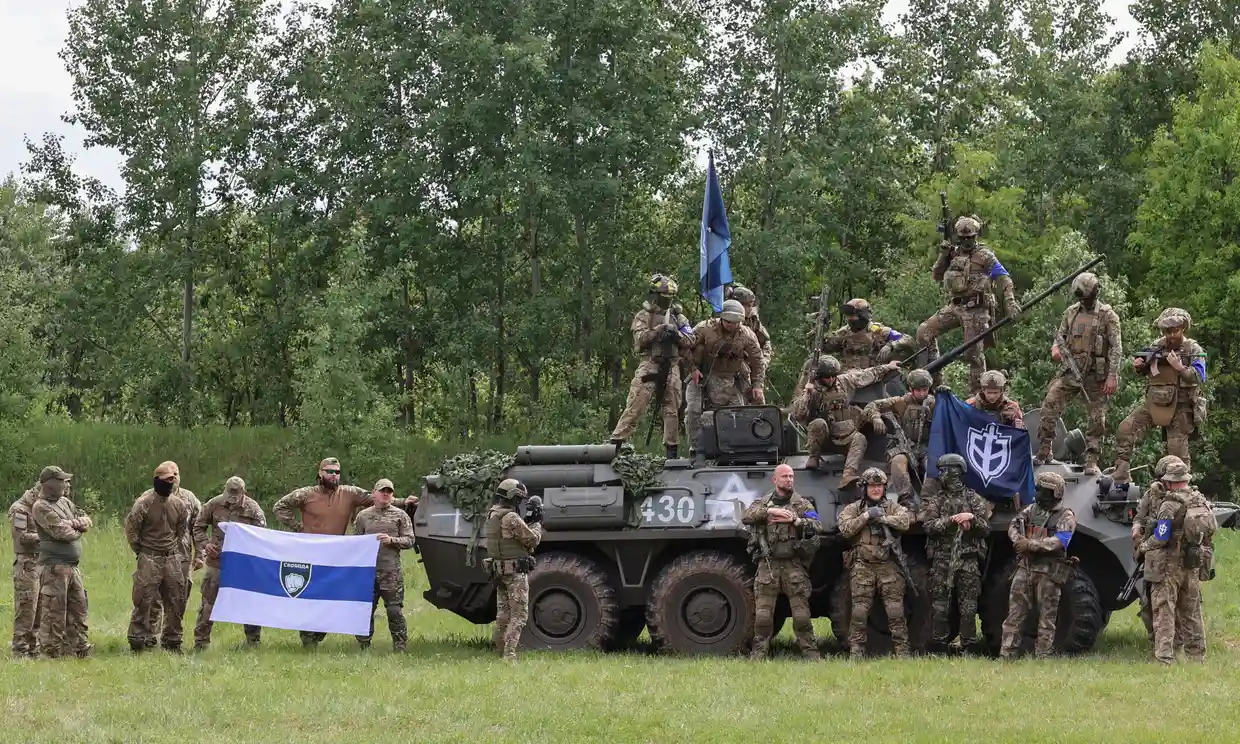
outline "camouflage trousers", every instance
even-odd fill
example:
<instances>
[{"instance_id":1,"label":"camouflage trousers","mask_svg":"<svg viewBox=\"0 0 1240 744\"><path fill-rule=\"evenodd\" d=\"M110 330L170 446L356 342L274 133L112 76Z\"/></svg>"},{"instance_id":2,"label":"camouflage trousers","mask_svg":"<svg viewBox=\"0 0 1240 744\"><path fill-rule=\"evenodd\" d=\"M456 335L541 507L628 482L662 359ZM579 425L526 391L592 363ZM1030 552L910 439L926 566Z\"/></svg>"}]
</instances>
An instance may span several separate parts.
<instances>
[{"instance_id":1,"label":"camouflage trousers","mask_svg":"<svg viewBox=\"0 0 1240 744\"><path fill-rule=\"evenodd\" d=\"M1013 577L1009 595L1009 611L1002 628L1001 657L1006 659L1015 657L1020 651L1023 639L1022 627L1028 615L1036 603L1038 613L1037 636L1034 655L1038 658L1048 658L1053 650L1062 585L1054 582L1047 573L1032 571L1024 565L1018 565Z\"/></svg>"},{"instance_id":2,"label":"camouflage trousers","mask_svg":"<svg viewBox=\"0 0 1240 744\"><path fill-rule=\"evenodd\" d=\"M896 656L906 657L909 653L909 637L904 605L905 583L894 560L875 563L857 560L853 565L850 574L850 590L851 612L849 626L848 645L854 658L864 656L867 640L867 624L875 596L881 595L887 615Z\"/></svg>"},{"instance_id":3,"label":"camouflage trousers","mask_svg":"<svg viewBox=\"0 0 1240 744\"><path fill-rule=\"evenodd\" d=\"M150 627L154 629L160 627L163 619L163 604L161 599L157 596L154 601L151 612L150 621ZM193 561L182 559L182 568L185 575L186 587L185 592L187 609L189 599L192 595L193 581L192 583ZM153 635L147 642L147 648L154 648L157 644L157 640Z\"/></svg>"},{"instance_id":4,"label":"camouflage trousers","mask_svg":"<svg viewBox=\"0 0 1240 744\"><path fill-rule=\"evenodd\" d=\"M953 580L949 546L943 546L944 555L939 556L937 550L930 572L930 589L932 597L932 621L933 641L939 644L945 644L950 634L951 602L953 589L955 588L959 621L959 637L962 645L976 641L976 622L978 610L978 601L981 591L981 569L977 555L972 553L963 554Z\"/></svg>"},{"instance_id":5,"label":"camouflage trousers","mask_svg":"<svg viewBox=\"0 0 1240 744\"><path fill-rule=\"evenodd\" d=\"M1129 482L1129 464L1135 446L1143 441L1154 426L1150 413L1143 401L1119 425L1116 436L1116 468L1113 477L1116 482ZM1171 423L1166 429L1166 454L1176 456L1192 467L1188 444L1194 429L1194 417L1192 405L1181 404L1177 408Z\"/></svg>"},{"instance_id":6,"label":"camouflage trousers","mask_svg":"<svg viewBox=\"0 0 1240 744\"><path fill-rule=\"evenodd\" d=\"M205 648L210 645L213 623L210 618L213 608L218 596L220 571L218 567L205 566L201 582L201 601L194 630L195 648ZM247 643L255 644L261 641L261 627L256 625L244 625L243 629Z\"/></svg>"},{"instance_id":7,"label":"camouflage trousers","mask_svg":"<svg viewBox=\"0 0 1240 744\"><path fill-rule=\"evenodd\" d=\"M80 570L75 566L58 564L40 566L39 579L39 598L38 641L40 654L49 658L56 658L70 653L80 656L88 655L91 647L87 640L88 628L87 624L88 604Z\"/></svg>"},{"instance_id":8,"label":"camouflage trousers","mask_svg":"<svg viewBox=\"0 0 1240 744\"><path fill-rule=\"evenodd\" d=\"M628 440L637 428L652 402L657 384L654 378L658 371L657 361L645 360L639 366L630 385L626 406L610 437L615 440ZM679 414L682 392L680 368L678 363L673 363L669 372L662 408L662 423L663 441L665 445L671 446L679 444L680 425Z\"/></svg>"},{"instance_id":9,"label":"camouflage trousers","mask_svg":"<svg viewBox=\"0 0 1240 744\"><path fill-rule=\"evenodd\" d=\"M888 462L890 474L890 488L896 492L898 503L914 512L914 520L918 506L917 494L912 484L910 458L906 453L900 452L891 456Z\"/></svg>"},{"instance_id":10,"label":"camouflage trousers","mask_svg":"<svg viewBox=\"0 0 1240 744\"><path fill-rule=\"evenodd\" d=\"M1138 596L1139 616L1147 633L1147 639L1152 649L1155 641L1151 592L1153 584L1149 582L1142 582L1142 588ZM1184 629L1181 624L1177 624L1174 642L1174 649L1177 653L1184 649Z\"/></svg>"},{"instance_id":11,"label":"camouflage trousers","mask_svg":"<svg viewBox=\"0 0 1240 744\"><path fill-rule=\"evenodd\" d=\"M1151 582L1150 596L1153 614L1154 643L1153 647L1155 659L1161 663L1170 664L1174 662L1176 645L1182 645L1188 659L1196 661L1204 661L1206 653L1200 582L1196 569L1177 569L1168 573L1162 581Z\"/></svg>"},{"instance_id":12,"label":"camouflage trousers","mask_svg":"<svg viewBox=\"0 0 1240 744\"><path fill-rule=\"evenodd\" d=\"M14 606L14 622L11 649L15 656L34 656L37 651L38 608L39 602L39 569L36 555L16 555L13 566Z\"/></svg>"},{"instance_id":13,"label":"camouflage trousers","mask_svg":"<svg viewBox=\"0 0 1240 744\"><path fill-rule=\"evenodd\" d=\"M704 399L709 399L711 410L721 407L746 405L745 395L739 388L738 375L733 373L704 375L700 384L689 383L686 393L686 405L685 424L691 449L697 450L697 439L702 427L701 421L704 410Z\"/></svg>"},{"instance_id":14,"label":"camouflage trousers","mask_svg":"<svg viewBox=\"0 0 1240 744\"><path fill-rule=\"evenodd\" d=\"M528 619L529 603L529 594L528 573L503 573L496 577L497 613L494 639L498 647L502 650L503 658L510 660L515 660L521 636Z\"/></svg>"},{"instance_id":15,"label":"camouflage trousers","mask_svg":"<svg viewBox=\"0 0 1240 744\"><path fill-rule=\"evenodd\" d=\"M1057 424L1069 403L1078 396L1084 397L1082 391L1088 395L1089 401L1084 403L1087 412L1088 424L1085 434L1086 442L1086 454L1092 454L1095 458L1101 453L1101 440L1105 433L1105 419L1110 400L1103 393L1103 383L1086 374L1086 384L1084 388L1075 382L1062 376L1055 377L1042 403L1037 439L1038 448L1050 448L1054 438Z\"/></svg>"},{"instance_id":16,"label":"camouflage trousers","mask_svg":"<svg viewBox=\"0 0 1240 744\"><path fill-rule=\"evenodd\" d=\"M971 339L982 333L990 323L989 309L985 306L970 309L959 305L949 303L919 326L916 335L917 344L923 347L932 343L944 332L961 327L965 340ZM980 388L981 375L986 371L983 343L978 343L971 347L964 355L970 365L969 392L976 393ZM941 373L935 373L935 384L941 383ZM937 358L937 346L931 356Z\"/></svg>"},{"instance_id":17,"label":"camouflage trousers","mask_svg":"<svg viewBox=\"0 0 1240 744\"><path fill-rule=\"evenodd\" d=\"M841 485L847 486L857 478L860 464L865 452L868 442L864 434L856 430L847 437L838 439L830 437L830 427L826 420L817 418L809 422L807 429L807 449L810 456L826 453L845 452L845 462Z\"/></svg>"},{"instance_id":18,"label":"camouflage trousers","mask_svg":"<svg viewBox=\"0 0 1240 744\"><path fill-rule=\"evenodd\" d=\"M187 602L188 584L183 563L178 555L155 555L140 552L133 577L132 594L133 609L127 635L131 649L136 651L153 647L157 628L153 621L155 600L161 602L162 616L162 633L159 640L164 649L176 650L180 648L182 641L182 622Z\"/></svg>"},{"instance_id":19,"label":"camouflage trousers","mask_svg":"<svg viewBox=\"0 0 1240 744\"><path fill-rule=\"evenodd\" d=\"M755 617L754 634L751 657L757 659L766 658L774 626L774 608L780 593L788 597L796 640L802 655L807 658L818 658L819 654L813 629L809 600L811 584L806 568L799 560L772 559L759 561L754 583L755 605Z\"/></svg>"},{"instance_id":20,"label":"camouflage trousers","mask_svg":"<svg viewBox=\"0 0 1240 744\"><path fill-rule=\"evenodd\" d=\"M408 638L407 625L403 613L404 591L404 581L402 569L377 569L372 606L370 629L367 636L354 636L363 647L369 646L374 634L374 614L382 598L388 622L389 631L392 638L394 651L405 652Z\"/></svg>"}]
</instances>

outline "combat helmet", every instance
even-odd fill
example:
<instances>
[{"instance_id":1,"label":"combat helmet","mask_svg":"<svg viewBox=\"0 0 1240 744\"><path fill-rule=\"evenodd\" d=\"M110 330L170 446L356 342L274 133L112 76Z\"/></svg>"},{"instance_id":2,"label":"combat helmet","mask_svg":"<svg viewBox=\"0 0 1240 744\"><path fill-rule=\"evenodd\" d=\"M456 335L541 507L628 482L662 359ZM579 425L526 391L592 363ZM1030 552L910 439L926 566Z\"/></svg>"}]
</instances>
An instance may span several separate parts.
<instances>
[{"instance_id":1,"label":"combat helmet","mask_svg":"<svg viewBox=\"0 0 1240 744\"><path fill-rule=\"evenodd\" d=\"M1066 482L1060 474L1053 472L1040 472L1035 477L1035 487L1039 489L1044 489L1052 491L1056 502L1062 501L1066 488Z\"/></svg>"},{"instance_id":2,"label":"combat helmet","mask_svg":"<svg viewBox=\"0 0 1240 744\"><path fill-rule=\"evenodd\" d=\"M678 290L678 285L674 278L656 273L650 278L650 291L655 294L674 296Z\"/></svg>"},{"instance_id":3,"label":"combat helmet","mask_svg":"<svg viewBox=\"0 0 1240 744\"><path fill-rule=\"evenodd\" d=\"M1173 463L1183 463L1182 459L1174 455L1166 455L1158 460L1153 471L1155 477L1161 480L1166 472L1167 467Z\"/></svg>"},{"instance_id":4,"label":"combat helmet","mask_svg":"<svg viewBox=\"0 0 1240 744\"><path fill-rule=\"evenodd\" d=\"M956 235L963 237L971 237L979 234L981 227L981 223L976 217L970 216L960 216L954 224L954 231Z\"/></svg>"},{"instance_id":5,"label":"combat helmet","mask_svg":"<svg viewBox=\"0 0 1240 744\"><path fill-rule=\"evenodd\" d=\"M879 484L885 485L888 481L888 476L884 471L876 467L870 467L861 474L860 480L866 485Z\"/></svg>"},{"instance_id":6,"label":"combat helmet","mask_svg":"<svg viewBox=\"0 0 1240 744\"><path fill-rule=\"evenodd\" d=\"M1165 309L1155 321L1155 325L1161 329L1168 329L1182 326L1186 334L1191 326L1191 316L1186 310L1174 307L1170 307Z\"/></svg>"},{"instance_id":7,"label":"combat helmet","mask_svg":"<svg viewBox=\"0 0 1240 744\"><path fill-rule=\"evenodd\" d=\"M1098 277L1094 274L1090 272L1084 272L1076 277L1072 283L1071 288L1073 295L1079 299L1089 297L1099 291L1100 287L1100 283Z\"/></svg>"},{"instance_id":8,"label":"combat helmet","mask_svg":"<svg viewBox=\"0 0 1240 744\"><path fill-rule=\"evenodd\" d=\"M730 298L738 301L744 304L753 304L756 300L756 295L752 290L740 285L734 285L731 290Z\"/></svg>"},{"instance_id":9,"label":"combat helmet","mask_svg":"<svg viewBox=\"0 0 1240 744\"><path fill-rule=\"evenodd\" d=\"M820 358L816 371L816 379L836 377L842 373L842 366L839 360L833 356L827 355Z\"/></svg>"},{"instance_id":10,"label":"combat helmet","mask_svg":"<svg viewBox=\"0 0 1240 744\"><path fill-rule=\"evenodd\" d=\"M908 374L907 381L909 389L924 388L929 388L933 386L933 379L931 374L923 369L915 369Z\"/></svg>"},{"instance_id":11,"label":"combat helmet","mask_svg":"<svg viewBox=\"0 0 1240 744\"><path fill-rule=\"evenodd\" d=\"M1181 460L1168 463L1160 480L1167 482L1189 482L1191 479L1191 473L1189 467Z\"/></svg>"},{"instance_id":12,"label":"combat helmet","mask_svg":"<svg viewBox=\"0 0 1240 744\"><path fill-rule=\"evenodd\" d=\"M727 300L723 303L720 317L725 321L734 322L742 322L745 318L745 311L743 306L738 300Z\"/></svg>"},{"instance_id":13,"label":"combat helmet","mask_svg":"<svg viewBox=\"0 0 1240 744\"><path fill-rule=\"evenodd\" d=\"M960 454L954 453L945 453L938 458L936 462L937 468L941 471L950 467L956 467L960 469L961 473L967 472L968 468L965 459Z\"/></svg>"},{"instance_id":14,"label":"combat helmet","mask_svg":"<svg viewBox=\"0 0 1240 744\"><path fill-rule=\"evenodd\" d=\"M1000 372L996 370L988 370L981 375L980 382L980 387L988 389L1002 389L1006 388L1007 381L1005 376Z\"/></svg>"},{"instance_id":15,"label":"combat helmet","mask_svg":"<svg viewBox=\"0 0 1240 744\"><path fill-rule=\"evenodd\" d=\"M498 485L496 493L497 497L506 501L518 501L528 496L528 491L524 483L516 479L510 478L504 480Z\"/></svg>"},{"instance_id":16,"label":"combat helmet","mask_svg":"<svg viewBox=\"0 0 1240 744\"><path fill-rule=\"evenodd\" d=\"M862 298L854 298L845 303L842 308L845 315L856 315L867 314L872 311L872 306L868 301Z\"/></svg>"}]
</instances>

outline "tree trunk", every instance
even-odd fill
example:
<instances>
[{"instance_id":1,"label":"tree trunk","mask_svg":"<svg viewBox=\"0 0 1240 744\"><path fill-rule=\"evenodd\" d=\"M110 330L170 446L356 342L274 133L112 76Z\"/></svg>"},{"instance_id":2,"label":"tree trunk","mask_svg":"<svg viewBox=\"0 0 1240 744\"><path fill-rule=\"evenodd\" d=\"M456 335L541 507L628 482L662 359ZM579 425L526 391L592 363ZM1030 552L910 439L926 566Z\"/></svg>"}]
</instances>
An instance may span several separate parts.
<instances>
[{"instance_id":1,"label":"tree trunk","mask_svg":"<svg viewBox=\"0 0 1240 744\"><path fill-rule=\"evenodd\" d=\"M416 360L415 340L412 325L413 321L409 283L409 277L402 277L401 290L402 303L405 311L404 346L405 358L403 367L402 388L404 393L402 407L402 418L404 427L409 428L414 425L414 367Z\"/></svg>"},{"instance_id":2,"label":"tree trunk","mask_svg":"<svg viewBox=\"0 0 1240 744\"><path fill-rule=\"evenodd\" d=\"M503 216L501 199L497 196L495 205L496 211L496 229L492 231L493 245L495 250L496 272L496 295L495 324L496 336L494 394L492 399L491 426L492 431L498 431L503 423L503 416L506 374L506 350L507 332L505 315L506 265L505 245L499 234Z\"/></svg>"}]
</instances>

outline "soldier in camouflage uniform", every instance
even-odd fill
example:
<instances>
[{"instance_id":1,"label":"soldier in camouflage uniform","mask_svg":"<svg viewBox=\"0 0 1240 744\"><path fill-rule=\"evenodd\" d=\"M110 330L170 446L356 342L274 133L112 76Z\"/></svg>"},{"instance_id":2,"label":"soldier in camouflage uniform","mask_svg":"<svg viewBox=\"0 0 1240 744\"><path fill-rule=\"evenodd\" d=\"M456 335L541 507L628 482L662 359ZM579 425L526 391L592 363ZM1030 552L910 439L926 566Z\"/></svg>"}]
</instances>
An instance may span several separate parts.
<instances>
[{"instance_id":1,"label":"soldier in camouflage uniform","mask_svg":"<svg viewBox=\"0 0 1240 744\"><path fill-rule=\"evenodd\" d=\"M820 353L834 356L839 359L844 371L859 370L888 363L896 354L906 354L916 350L915 338L901 333L881 323L873 322L871 305L866 299L856 298L844 304L842 309L846 324L835 331L825 333L822 339ZM811 354L803 365L797 388L804 387L812 371L813 357ZM829 316L820 321L825 325L830 322ZM817 318L817 312L810 317Z\"/></svg>"},{"instance_id":2,"label":"soldier in camouflage uniform","mask_svg":"<svg viewBox=\"0 0 1240 744\"><path fill-rule=\"evenodd\" d=\"M226 481L224 492L208 500L197 514L192 527L194 542L199 552L197 557L205 563L201 586L201 602L194 631L195 639L195 650L205 650L210 644L213 622L209 619L219 592L220 556L224 536L219 524L229 522L266 527L265 515L257 502L248 496L244 480L234 475ZM258 645L261 639L261 627L256 625L243 625L246 645L250 647Z\"/></svg>"},{"instance_id":3,"label":"soldier in camouflage uniform","mask_svg":"<svg viewBox=\"0 0 1240 744\"><path fill-rule=\"evenodd\" d=\"M676 456L679 441L680 409L682 390L681 359L693 345L693 333L679 303L674 302L678 284L671 278L656 273L651 279L650 297L635 315L630 328L636 352L641 359L630 386L626 406L611 435L611 443L624 443L632 434L654 398L661 359L669 359L670 363L662 404L663 438L669 459Z\"/></svg>"},{"instance_id":4,"label":"soldier in camouflage uniform","mask_svg":"<svg viewBox=\"0 0 1240 744\"><path fill-rule=\"evenodd\" d=\"M1218 528L1210 503L1189 483L1191 476L1188 466L1181 461L1168 464L1162 479L1166 491L1155 516L1154 529L1137 550L1145 556L1145 581L1150 587L1150 597L1153 608L1154 656L1159 663L1168 664L1175 662L1175 650L1182 646L1189 661L1204 661L1206 652L1200 583L1207 568L1202 552L1203 544Z\"/></svg>"},{"instance_id":5,"label":"soldier in camouflage uniform","mask_svg":"<svg viewBox=\"0 0 1240 744\"><path fill-rule=\"evenodd\" d=\"M735 285L729 290L728 298L740 302L745 312L744 326L750 329L758 340L767 371L771 368L771 364L773 357L773 349L769 332L760 319L756 295L752 290L740 285ZM742 377L741 387L746 390L751 389L750 381L745 375L748 370L743 368L741 373Z\"/></svg>"},{"instance_id":6,"label":"soldier in camouflage uniform","mask_svg":"<svg viewBox=\"0 0 1240 744\"><path fill-rule=\"evenodd\" d=\"M1166 455L1157 462L1153 472L1155 480L1143 491L1138 503L1131 530L1135 562L1141 559L1141 545L1145 538L1153 534L1154 521L1167 490L1162 480L1166 472L1167 466L1173 463L1184 464L1181 459L1173 455ZM1152 645L1154 641L1153 612L1149 592L1151 583L1143 581L1139 599L1139 615L1146 629L1148 639ZM1176 649L1182 647L1182 639L1177 638Z\"/></svg>"},{"instance_id":7,"label":"soldier in camouflage uniform","mask_svg":"<svg viewBox=\"0 0 1240 744\"><path fill-rule=\"evenodd\" d=\"M909 373L907 380L910 391L903 395L873 401L863 410L861 419L872 420L878 415L891 414L899 425L904 437L904 441L889 429L887 455L892 487L897 493L900 503L911 509L915 509L917 497L912 484L911 473L922 467L927 450L935 399L930 393L933 378L926 370L918 369Z\"/></svg>"},{"instance_id":8,"label":"soldier in camouflage uniform","mask_svg":"<svg viewBox=\"0 0 1240 744\"><path fill-rule=\"evenodd\" d=\"M190 514L190 530L178 541L178 552L186 586L185 594L187 602L192 593L192 576L194 571L202 568L204 564L200 555L201 550L195 548L192 527L202 507L201 503L194 493L181 487L179 467L174 461L161 462L160 468L172 473L174 485L174 496L185 502ZM149 628L161 628L163 613L162 600L157 595L153 601ZM157 639L153 636L148 641L149 648L154 648Z\"/></svg>"},{"instance_id":9,"label":"soldier in camouflage uniform","mask_svg":"<svg viewBox=\"0 0 1240 744\"><path fill-rule=\"evenodd\" d=\"M40 494L30 511L38 535L39 593L38 647L41 656L55 658L71 653L80 658L88 657L93 647L88 642L87 599L78 565L82 555L81 536L92 527L91 519L64 494L72 477L57 466L47 466L40 474Z\"/></svg>"},{"instance_id":10,"label":"soldier in camouflage uniform","mask_svg":"<svg viewBox=\"0 0 1240 744\"><path fill-rule=\"evenodd\" d=\"M157 597L162 601L163 625L159 641L166 651L180 653L182 638L182 621L188 597L188 590L182 555L185 533L191 529L189 500L176 497L177 471L174 464L164 462L155 471L152 488L145 491L136 499L125 521L126 538L137 559L132 591L133 609L128 630L128 639L132 652L139 653L153 648L156 629L152 624L152 607Z\"/></svg>"},{"instance_id":11,"label":"soldier in camouflage uniform","mask_svg":"<svg viewBox=\"0 0 1240 744\"><path fill-rule=\"evenodd\" d=\"M807 428L809 456L806 469L817 469L821 463L821 454L824 448L846 450L845 466L841 478L841 487L848 487L857 480L857 470L867 445L867 439L860 431L863 421L861 409L850 404L855 390L878 381L888 371L898 369L899 361L892 361L883 366L843 373L840 363L831 356L821 358L814 381L805 386L793 403L789 418ZM877 437L886 434L886 426L877 412L867 408L869 426Z\"/></svg>"},{"instance_id":12,"label":"soldier in camouflage uniform","mask_svg":"<svg viewBox=\"0 0 1240 744\"><path fill-rule=\"evenodd\" d=\"M794 472L790 466L782 463L776 467L773 478L775 489L752 503L741 519L752 530L751 552L758 565L754 583L755 599L755 627L751 658L764 659L768 656L775 604L781 593L788 597L797 644L806 660L816 660L820 658L813 630L809 599L812 586L807 567L817 546L821 524L812 503L794 491Z\"/></svg>"},{"instance_id":13,"label":"soldier in camouflage uniform","mask_svg":"<svg viewBox=\"0 0 1240 744\"><path fill-rule=\"evenodd\" d=\"M943 240L938 258L932 270L934 281L941 282L949 297L948 303L918 327L916 339L919 346L930 346L943 332L960 327L966 340L975 338L993 323L995 302L991 294L992 286L1002 294L1010 318L1020 314L1013 283L1008 273L992 251L977 239L982 224L975 217L963 216L956 221L954 229L959 239L959 246ZM975 392L981 387L981 375L986 369L983 346L989 345L989 340L972 346L966 355L970 365L970 391ZM936 374L936 384L942 380Z\"/></svg>"},{"instance_id":14,"label":"soldier in camouflage uniform","mask_svg":"<svg viewBox=\"0 0 1240 744\"><path fill-rule=\"evenodd\" d=\"M500 483L497 490L497 501L488 512L484 528L488 558L484 564L496 584L497 613L494 639L505 660L515 661L521 635L528 618L529 583L528 574L534 567L533 553L541 539L541 509L531 510L526 519L522 519L517 509L521 501L527 497L528 491L521 481L509 478Z\"/></svg>"},{"instance_id":15,"label":"soldier in camouflage uniform","mask_svg":"<svg viewBox=\"0 0 1240 744\"><path fill-rule=\"evenodd\" d=\"M1001 372L992 370L981 374L979 392L967 399L966 403L976 409L985 412L1001 424L1025 430L1026 426L1019 403L1005 395L1006 385L1006 378Z\"/></svg>"},{"instance_id":16,"label":"soldier in camouflage uniform","mask_svg":"<svg viewBox=\"0 0 1240 744\"><path fill-rule=\"evenodd\" d=\"M695 453L705 400L709 400L710 409L726 406L746 406L746 397L754 404L764 404L764 388L766 369L765 359L756 336L744 324L745 310L738 300L725 300L720 317L701 322L693 330L693 344L688 361L691 382L687 391L686 426L690 439L690 449ZM749 386L747 391L740 389L745 383Z\"/></svg>"},{"instance_id":17,"label":"soldier in camouflage uniform","mask_svg":"<svg viewBox=\"0 0 1240 744\"><path fill-rule=\"evenodd\" d=\"M10 506L8 513L11 528L14 554L13 573L14 597L14 619L11 649L14 657L37 657L37 613L39 586L38 581L39 569L37 560L39 537L30 513L41 492L37 481L35 486L25 491L21 497Z\"/></svg>"},{"instance_id":18,"label":"soldier in camouflage uniform","mask_svg":"<svg viewBox=\"0 0 1240 744\"><path fill-rule=\"evenodd\" d=\"M966 648L976 643L976 619L981 586L981 558L985 551L989 527L990 509L981 495L964 485L963 476L967 468L964 458L958 454L948 452L937 459L941 491L927 503L923 521L929 540L929 551L932 563L930 577L933 618L933 642L938 647L945 646L950 630L951 593L955 590L959 617L959 643Z\"/></svg>"},{"instance_id":19,"label":"soldier in camouflage uniform","mask_svg":"<svg viewBox=\"0 0 1240 744\"><path fill-rule=\"evenodd\" d=\"M1045 658L1051 655L1055 638L1058 608L1063 586L1069 577L1074 560L1068 557L1067 550L1077 527L1074 511L1062 505L1066 483L1060 474L1043 471L1035 476L1035 503L1024 508L1009 524L1008 535L1018 555L1018 562L1010 590L1008 615L1003 625L1001 655L1005 659L1015 658L1020 651L1023 637L1022 629L1026 616L1036 604L1038 612L1038 629L1035 653L1036 658Z\"/></svg>"},{"instance_id":20,"label":"soldier in camouflage uniform","mask_svg":"<svg viewBox=\"0 0 1240 744\"><path fill-rule=\"evenodd\" d=\"M888 540L889 530L892 540L898 541L911 524L911 515L908 509L886 498L887 476L877 468L869 468L862 475L866 496L845 506L839 515L839 530L850 546L845 555L845 566L849 571L851 607L848 642L852 659L864 657L867 639L867 623L875 595L882 595L895 652L898 657L909 657L909 638L904 606L905 581Z\"/></svg>"},{"instance_id":21,"label":"soldier in camouflage uniform","mask_svg":"<svg viewBox=\"0 0 1240 744\"><path fill-rule=\"evenodd\" d=\"M379 598L383 599L395 653L402 653L406 650L408 635L406 621L403 615L404 583L400 552L413 547L414 535L412 520L405 511L392 505L395 487L389 479L381 479L375 485L373 492L374 505L361 511L355 520L354 531L356 535L375 535L381 545L377 560L370 630L368 636L356 636L363 649L369 648L374 632L374 611L378 606Z\"/></svg>"},{"instance_id":22,"label":"soldier in camouflage uniform","mask_svg":"<svg viewBox=\"0 0 1240 744\"><path fill-rule=\"evenodd\" d=\"M1167 454L1174 454L1191 467L1188 445L1189 437L1206 423L1206 402L1199 389L1206 380L1206 353L1196 341L1186 336L1191 327L1191 316L1180 308L1167 308L1154 323L1162 330L1163 337L1147 350L1165 356L1161 359L1151 357L1149 364L1141 357L1133 357L1133 368L1138 374L1147 376L1145 400L1120 423L1116 438L1116 459L1112 480L1119 485L1130 481L1130 460L1134 446L1144 440L1150 429L1156 427L1165 430Z\"/></svg>"},{"instance_id":23,"label":"soldier in camouflage uniform","mask_svg":"<svg viewBox=\"0 0 1240 744\"><path fill-rule=\"evenodd\" d=\"M280 498L273 507L273 514L279 524L291 531L309 534L345 535L357 511L375 504L371 492L359 487L340 483L341 465L337 458L329 457L320 461L317 485L299 488ZM303 648L315 648L326 636L326 632L310 631L298 631ZM417 498L410 496L406 499L393 499L392 504L401 508L416 505Z\"/></svg>"},{"instance_id":24,"label":"soldier in camouflage uniform","mask_svg":"<svg viewBox=\"0 0 1240 744\"><path fill-rule=\"evenodd\" d=\"M1116 392L1118 381L1117 375L1122 354L1121 327L1119 317L1109 304L1099 303L1100 285L1095 274L1085 272L1073 280L1072 291L1079 300L1065 311L1050 355L1057 362L1062 362L1065 354L1071 355L1083 377L1079 380L1065 363L1053 380L1042 404L1038 432L1038 447L1035 464L1049 464L1057 423L1069 402L1079 394L1089 396L1086 405L1089 422L1086 438L1085 465L1084 474L1091 477L1099 474L1098 460L1110 396Z\"/></svg>"}]
</instances>

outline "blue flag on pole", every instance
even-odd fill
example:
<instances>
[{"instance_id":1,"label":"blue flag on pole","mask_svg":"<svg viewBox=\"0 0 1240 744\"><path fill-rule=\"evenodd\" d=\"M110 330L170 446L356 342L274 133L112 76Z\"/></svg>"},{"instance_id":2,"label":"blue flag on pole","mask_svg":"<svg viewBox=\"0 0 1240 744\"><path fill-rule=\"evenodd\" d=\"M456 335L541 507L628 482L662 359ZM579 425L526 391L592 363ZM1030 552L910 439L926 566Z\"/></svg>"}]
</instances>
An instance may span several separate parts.
<instances>
[{"instance_id":1,"label":"blue flag on pole","mask_svg":"<svg viewBox=\"0 0 1240 744\"><path fill-rule=\"evenodd\" d=\"M708 167L700 236L700 290L702 295L717 312L722 310L724 286L732 281L732 277L728 252L731 240L723 199L713 159L713 151L709 156Z\"/></svg>"},{"instance_id":2,"label":"blue flag on pole","mask_svg":"<svg viewBox=\"0 0 1240 744\"><path fill-rule=\"evenodd\" d=\"M948 453L961 454L968 466L963 478L965 485L992 500L1008 499L1015 493L1020 493L1022 505L1032 503L1034 490L1034 471L1030 436L1028 431L1000 424L990 416L959 400L952 393L936 394L928 448L927 476L938 478L939 472L936 464L939 457Z\"/></svg>"}]
</instances>

